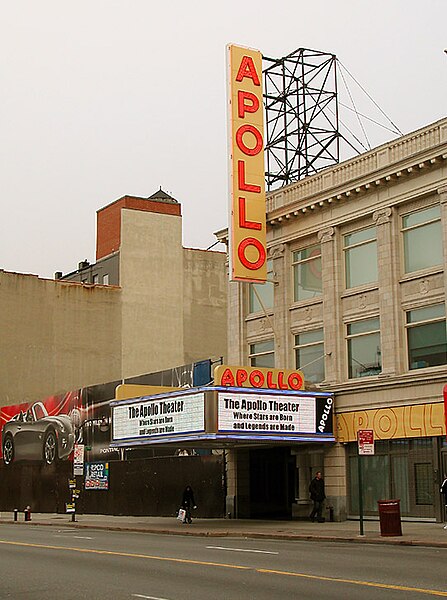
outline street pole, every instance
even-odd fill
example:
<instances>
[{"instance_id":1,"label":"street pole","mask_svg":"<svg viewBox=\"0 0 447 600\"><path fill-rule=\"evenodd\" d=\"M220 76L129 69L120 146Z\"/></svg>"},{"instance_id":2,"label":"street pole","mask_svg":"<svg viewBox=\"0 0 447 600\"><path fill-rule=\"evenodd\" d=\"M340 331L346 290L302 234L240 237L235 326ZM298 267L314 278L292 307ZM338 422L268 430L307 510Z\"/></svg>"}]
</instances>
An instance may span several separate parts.
<instances>
[{"instance_id":1,"label":"street pole","mask_svg":"<svg viewBox=\"0 0 447 600\"><path fill-rule=\"evenodd\" d=\"M358 458L358 481L359 503L359 509L360 531L360 536L364 536L363 515L363 494L362 471L362 457L359 451Z\"/></svg>"}]
</instances>

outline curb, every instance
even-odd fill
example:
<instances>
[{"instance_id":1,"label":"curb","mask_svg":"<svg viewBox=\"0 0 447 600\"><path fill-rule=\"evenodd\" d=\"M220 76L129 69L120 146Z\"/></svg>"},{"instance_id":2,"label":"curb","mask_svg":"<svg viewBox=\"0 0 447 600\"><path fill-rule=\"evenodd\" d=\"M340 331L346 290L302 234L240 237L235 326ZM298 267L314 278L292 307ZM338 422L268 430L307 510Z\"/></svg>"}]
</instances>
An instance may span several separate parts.
<instances>
[{"instance_id":1,"label":"curb","mask_svg":"<svg viewBox=\"0 0 447 600\"><path fill-rule=\"evenodd\" d=\"M347 535L343 536L285 533L242 531L209 531L189 529L169 529L133 527L129 526L91 524L70 521L66 523L54 523L35 521L26 521L0 520L0 524L8 524L53 527L67 527L75 529L94 529L104 531L129 532L147 534L152 534L217 538L231 537L253 539L267 539L288 541L329 542L356 543L408 546L420 546L440 548L447 548L447 542L442 542L430 540L400 539L393 537L372 537Z\"/></svg>"}]
</instances>

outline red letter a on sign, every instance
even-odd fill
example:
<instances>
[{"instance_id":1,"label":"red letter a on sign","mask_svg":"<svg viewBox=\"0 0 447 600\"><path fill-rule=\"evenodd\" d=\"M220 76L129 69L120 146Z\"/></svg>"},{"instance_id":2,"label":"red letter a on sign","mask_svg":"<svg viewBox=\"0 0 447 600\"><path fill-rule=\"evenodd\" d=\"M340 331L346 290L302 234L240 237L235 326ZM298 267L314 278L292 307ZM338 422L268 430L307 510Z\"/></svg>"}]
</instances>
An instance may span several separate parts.
<instances>
[{"instance_id":1,"label":"red letter a on sign","mask_svg":"<svg viewBox=\"0 0 447 600\"><path fill-rule=\"evenodd\" d=\"M252 58L248 56L243 56L238 72L236 79L236 81L241 82L245 77L252 78L254 85L259 86L260 82Z\"/></svg>"}]
</instances>

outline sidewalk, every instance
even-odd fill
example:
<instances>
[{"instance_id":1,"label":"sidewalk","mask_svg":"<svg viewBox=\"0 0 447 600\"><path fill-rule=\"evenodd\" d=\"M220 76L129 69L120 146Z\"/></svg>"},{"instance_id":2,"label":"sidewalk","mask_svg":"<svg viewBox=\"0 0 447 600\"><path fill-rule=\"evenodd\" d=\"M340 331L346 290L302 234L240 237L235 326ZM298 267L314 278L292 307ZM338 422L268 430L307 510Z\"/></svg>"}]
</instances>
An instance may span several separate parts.
<instances>
[{"instance_id":1,"label":"sidewalk","mask_svg":"<svg viewBox=\"0 0 447 600\"><path fill-rule=\"evenodd\" d=\"M208 537L237 537L292 540L325 541L340 541L360 543L372 543L442 547L447 548L447 531L442 523L408 522L402 521L402 536L381 537L379 521L364 521L364 535L360 536L360 521L347 521L339 523L315 523L300 521L271 521L224 519L194 519L192 525L181 524L175 517L160 517L97 515L76 515L76 521L72 522L72 514L46 514L40 513L32 514L30 522L25 522L23 511L18 516L17 526L43 525L47 526L85 528L177 535L190 535ZM13 513L1 512L0 523L14 523Z\"/></svg>"}]
</instances>

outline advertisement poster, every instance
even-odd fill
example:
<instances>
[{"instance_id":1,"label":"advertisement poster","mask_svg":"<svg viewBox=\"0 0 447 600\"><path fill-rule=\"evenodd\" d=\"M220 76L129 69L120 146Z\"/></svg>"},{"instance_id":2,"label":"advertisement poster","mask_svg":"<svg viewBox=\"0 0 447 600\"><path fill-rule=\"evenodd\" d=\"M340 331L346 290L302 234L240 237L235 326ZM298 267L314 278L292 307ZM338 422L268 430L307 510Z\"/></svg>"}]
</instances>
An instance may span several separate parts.
<instances>
[{"instance_id":1,"label":"advertisement poster","mask_svg":"<svg viewBox=\"0 0 447 600\"><path fill-rule=\"evenodd\" d=\"M85 465L85 483L84 485L86 490L109 490L109 462L87 462Z\"/></svg>"},{"instance_id":2,"label":"advertisement poster","mask_svg":"<svg viewBox=\"0 0 447 600\"><path fill-rule=\"evenodd\" d=\"M18 405L4 406L0 408L0 423L2 442L1 446L3 462L8 467L18 461L39 461L51 466L58 461L70 459L80 430L77 416L82 402L80 389L62 395L52 396L33 403L25 403Z\"/></svg>"}]
</instances>

